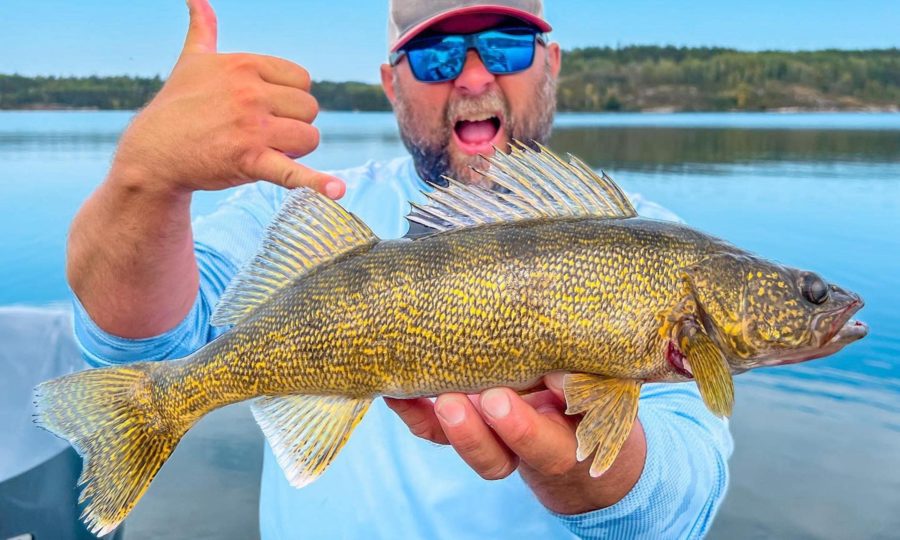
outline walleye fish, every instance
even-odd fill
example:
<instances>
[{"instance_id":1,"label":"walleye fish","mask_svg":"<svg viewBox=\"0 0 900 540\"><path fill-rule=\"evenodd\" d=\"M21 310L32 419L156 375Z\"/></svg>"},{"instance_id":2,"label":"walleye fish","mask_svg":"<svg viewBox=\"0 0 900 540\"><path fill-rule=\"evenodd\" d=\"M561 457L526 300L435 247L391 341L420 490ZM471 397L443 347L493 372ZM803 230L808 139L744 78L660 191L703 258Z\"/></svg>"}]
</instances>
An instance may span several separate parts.
<instances>
[{"instance_id":1,"label":"walleye fish","mask_svg":"<svg viewBox=\"0 0 900 540\"><path fill-rule=\"evenodd\" d=\"M653 381L695 381L707 406L718 415L730 415L733 402L732 374L763 366L797 362L830 354L867 334L866 326L850 317L864 305L860 297L813 274L771 262L680 224L639 218L626 196L606 174L598 175L574 156L565 161L546 149L515 145L510 155L497 152L485 174L497 188L491 191L454 182L429 194L428 205L414 205L409 219L440 231L420 239L380 241L359 219L307 188L292 191L269 229L260 252L226 290L211 320L217 326L234 325L229 331L185 359L88 370L45 382L36 389L38 424L69 441L86 460L80 480L86 525L98 535L112 531L132 509L186 431L205 414L223 405L253 399L252 410L290 482L298 488L316 479L334 459L375 397L431 396L448 391L477 392L497 385L526 390L548 372L567 371L564 386L568 414L583 414L577 432L579 461L594 455L590 474L598 476L612 464L635 420L641 384Z\"/></svg>"}]
</instances>

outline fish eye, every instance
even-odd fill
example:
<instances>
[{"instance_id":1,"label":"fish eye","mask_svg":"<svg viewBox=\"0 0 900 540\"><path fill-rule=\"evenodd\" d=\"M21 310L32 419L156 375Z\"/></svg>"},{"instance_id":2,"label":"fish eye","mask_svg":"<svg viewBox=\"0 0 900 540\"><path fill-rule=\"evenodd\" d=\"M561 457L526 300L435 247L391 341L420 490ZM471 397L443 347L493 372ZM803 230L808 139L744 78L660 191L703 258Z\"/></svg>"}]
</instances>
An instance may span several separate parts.
<instances>
[{"instance_id":1,"label":"fish eye","mask_svg":"<svg viewBox=\"0 0 900 540\"><path fill-rule=\"evenodd\" d=\"M801 291L804 297L810 302L814 304L821 304L828 300L830 288L827 283L814 273L807 273L802 276L801 287Z\"/></svg>"}]
</instances>

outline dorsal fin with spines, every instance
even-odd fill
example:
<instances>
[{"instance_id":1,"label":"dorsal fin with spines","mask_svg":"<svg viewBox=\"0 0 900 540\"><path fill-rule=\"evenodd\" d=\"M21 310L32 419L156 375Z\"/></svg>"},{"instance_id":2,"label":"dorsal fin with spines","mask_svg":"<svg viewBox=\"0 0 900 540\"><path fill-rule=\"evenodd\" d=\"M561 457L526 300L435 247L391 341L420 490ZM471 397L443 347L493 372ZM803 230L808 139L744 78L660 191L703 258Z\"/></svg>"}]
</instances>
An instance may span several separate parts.
<instances>
[{"instance_id":1,"label":"dorsal fin with spines","mask_svg":"<svg viewBox=\"0 0 900 540\"><path fill-rule=\"evenodd\" d=\"M495 190L465 184L447 177L448 185L425 194L429 201L426 205L414 204L407 220L441 231L470 227L499 222L547 218L574 217L588 217L614 219L635 217L637 213L631 203L616 183L603 172L600 176L578 158L570 155L568 163L542 145L535 143L538 149L533 149L515 140L508 155L498 150L491 158L485 158L491 166L487 171L476 170L495 185Z\"/></svg>"},{"instance_id":2,"label":"dorsal fin with spines","mask_svg":"<svg viewBox=\"0 0 900 540\"><path fill-rule=\"evenodd\" d=\"M259 252L231 282L219 302L211 319L211 325L220 326L236 324L277 292L316 266L359 247L376 243L379 239L363 222L333 201L307 188L299 188L292 191L286 198L278 214L269 226Z\"/></svg>"}]
</instances>

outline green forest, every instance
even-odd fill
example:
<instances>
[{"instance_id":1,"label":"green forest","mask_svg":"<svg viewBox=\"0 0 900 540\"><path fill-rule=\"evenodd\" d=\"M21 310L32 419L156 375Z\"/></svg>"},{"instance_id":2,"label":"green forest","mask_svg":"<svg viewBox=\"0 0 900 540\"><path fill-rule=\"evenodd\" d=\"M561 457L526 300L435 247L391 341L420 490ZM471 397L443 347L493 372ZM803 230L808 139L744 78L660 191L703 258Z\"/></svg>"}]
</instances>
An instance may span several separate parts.
<instances>
[{"instance_id":1,"label":"green forest","mask_svg":"<svg viewBox=\"0 0 900 540\"><path fill-rule=\"evenodd\" d=\"M897 108L900 104L900 49L853 51L829 50L810 52L784 52L778 51L746 52L721 48L690 48L636 46L617 49L609 48L576 49L565 53L558 93L560 110L576 111L620 110L633 111L666 109L682 111L722 111L735 110L756 111L789 108L818 110L876 108Z\"/></svg>"},{"instance_id":2,"label":"green forest","mask_svg":"<svg viewBox=\"0 0 900 540\"><path fill-rule=\"evenodd\" d=\"M779 51L749 52L723 48L691 48L644 46L630 46L621 48L585 48L565 51L558 89L559 109L563 111L733 111L802 110L896 110L900 107L900 49L847 51L833 50L789 52ZM101 109L137 109L151 99L165 81L158 77L33 77L0 74L0 109L41 109L64 108ZM365 83L320 81L313 84L313 92L323 110L383 111L391 109L379 86Z\"/></svg>"}]
</instances>

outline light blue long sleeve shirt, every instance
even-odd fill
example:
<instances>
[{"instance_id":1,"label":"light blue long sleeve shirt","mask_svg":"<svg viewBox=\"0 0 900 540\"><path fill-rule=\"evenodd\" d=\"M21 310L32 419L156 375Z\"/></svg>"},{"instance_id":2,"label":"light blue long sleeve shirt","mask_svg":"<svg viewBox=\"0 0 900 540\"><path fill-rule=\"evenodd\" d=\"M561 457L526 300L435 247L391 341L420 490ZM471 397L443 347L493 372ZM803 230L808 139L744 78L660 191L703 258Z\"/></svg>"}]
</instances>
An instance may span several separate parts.
<instances>
[{"instance_id":1,"label":"light blue long sleeve shirt","mask_svg":"<svg viewBox=\"0 0 900 540\"><path fill-rule=\"evenodd\" d=\"M637 539L700 538L706 533L726 491L732 442L726 422L708 413L694 384L644 384L638 413L647 439L647 458L638 482L622 500L608 508L569 517L546 511L517 474L500 481L485 482L449 447L436 445L412 436L405 425L379 399L375 402L331 467L316 482L300 490L290 487L267 444L264 460L260 504L260 527L262 539L333 538L582 538ZM179 325L160 336L136 340L117 337L100 330L75 299L75 333L87 361L98 367L142 360L166 360L186 356L224 331L209 324L212 311L231 278L255 253L266 228L283 201L287 190L261 182L240 187L213 213L196 219L193 225L200 280L199 293L191 311ZM408 201L425 202L421 192L431 189L417 175L410 157L386 162L370 162L361 167L333 172L347 182L347 194L339 203L365 221L383 240L402 237L407 231ZM674 220L672 213L637 196L631 197L640 215Z\"/></svg>"}]
</instances>

